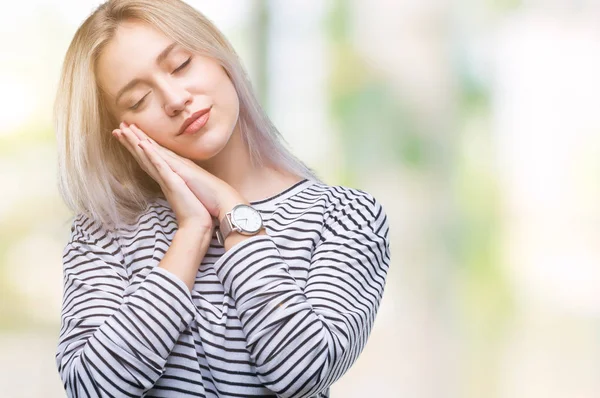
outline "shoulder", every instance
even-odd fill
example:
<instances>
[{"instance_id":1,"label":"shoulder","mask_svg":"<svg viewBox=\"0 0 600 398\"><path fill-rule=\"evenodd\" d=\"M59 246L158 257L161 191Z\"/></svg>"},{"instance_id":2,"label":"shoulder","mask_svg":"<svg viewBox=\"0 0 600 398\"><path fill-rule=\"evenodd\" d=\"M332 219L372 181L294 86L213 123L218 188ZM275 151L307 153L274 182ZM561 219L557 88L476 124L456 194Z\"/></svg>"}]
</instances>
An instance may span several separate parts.
<instances>
[{"instance_id":1,"label":"shoulder","mask_svg":"<svg viewBox=\"0 0 600 398\"><path fill-rule=\"evenodd\" d=\"M137 216L135 222L128 224L123 224L112 228L93 218L86 214L82 213L77 214L73 219L71 224L69 241L96 245L99 246L105 246L115 242L121 237L135 236L142 230L153 225L175 223L175 217L173 212L168 203L165 199L159 198L151 201L143 212Z\"/></svg>"},{"instance_id":2,"label":"shoulder","mask_svg":"<svg viewBox=\"0 0 600 398\"><path fill-rule=\"evenodd\" d=\"M94 219L88 215L83 213L79 213L74 218L71 224L69 243L79 243L92 245L103 246L112 240L113 236L112 231L101 223L100 221Z\"/></svg>"},{"instance_id":3,"label":"shoulder","mask_svg":"<svg viewBox=\"0 0 600 398\"><path fill-rule=\"evenodd\" d=\"M147 207L136 219L134 223L122 225L117 228L116 233L119 237L131 239L135 239L140 234L148 235L147 231L166 231L176 229L177 223L175 214L167 200L163 198L156 198L149 202Z\"/></svg>"},{"instance_id":4,"label":"shoulder","mask_svg":"<svg viewBox=\"0 0 600 398\"><path fill-rule=\"evenodd\" d=\"M347 225L353 225L359 228L366 228L377 234L383 235L387 234L388 223L386 211L380 201L372 194L362 189L341 185L330 185L323 183L314 183L315 192L318 192L324 204L324 215L327 223L343 223Z\"/></svg>"}]
</instances>

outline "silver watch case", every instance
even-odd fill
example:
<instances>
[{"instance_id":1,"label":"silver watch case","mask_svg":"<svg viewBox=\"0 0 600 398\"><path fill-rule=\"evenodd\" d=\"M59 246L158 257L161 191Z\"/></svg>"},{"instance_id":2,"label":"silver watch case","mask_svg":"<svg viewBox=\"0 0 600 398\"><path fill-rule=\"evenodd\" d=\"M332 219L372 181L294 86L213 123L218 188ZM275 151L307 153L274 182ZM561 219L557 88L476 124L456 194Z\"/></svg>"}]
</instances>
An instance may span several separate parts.
<instances>
[{"instance_id":1,"label":"silver watch case","mask_svg":"<svg viewBox=\"0 0 600 398\"><path fill-rule=\"evenodd\" d=\"M232 231L236 231L241 234L249 236L256 235L264 226L262 217L259 211L250 205L241 203L233 207L231 211L227 212L215 230L215 231L219 244L224 245L225 240ZM256 215L259 221L255 229L249 229L242 225L241 220L237 221L235 216L239 214L238 210L242 208L246 208Z\"/></svg>"}]
</instances>

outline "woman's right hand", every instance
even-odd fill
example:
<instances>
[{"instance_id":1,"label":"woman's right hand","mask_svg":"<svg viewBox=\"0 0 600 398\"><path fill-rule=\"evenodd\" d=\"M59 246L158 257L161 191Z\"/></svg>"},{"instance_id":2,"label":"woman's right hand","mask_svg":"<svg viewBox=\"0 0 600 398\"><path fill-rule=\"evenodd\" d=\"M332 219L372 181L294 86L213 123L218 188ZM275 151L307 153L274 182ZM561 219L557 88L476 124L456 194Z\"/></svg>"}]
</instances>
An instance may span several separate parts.
<instances>
[{"instance_id":1,"label":"woman's right hand","mask_svg":"<svg viewBox=\"0 0 600 398\"><path fill-rule=\"evenodd\" d=\"M119 129L113 130L113 135L125 146L140 165L142 169L152 177L160 186L165 196L175 213L180 228L192 228L213 235L213 218L206 208L190 189L179 175L173 171L167 163L157 152L149 141L140 141L130 128L121 123Z\"/></svg>"}]
</instances>

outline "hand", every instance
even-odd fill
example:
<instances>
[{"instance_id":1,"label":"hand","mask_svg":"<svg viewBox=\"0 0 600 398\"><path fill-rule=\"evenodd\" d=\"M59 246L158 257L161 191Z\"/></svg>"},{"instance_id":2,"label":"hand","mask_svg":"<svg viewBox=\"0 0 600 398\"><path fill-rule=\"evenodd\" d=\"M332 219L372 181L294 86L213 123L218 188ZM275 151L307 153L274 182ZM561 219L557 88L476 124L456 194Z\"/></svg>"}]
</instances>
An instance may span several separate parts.
<instances>
[{"instance_id":1,"label":"hand","mask_svg":"<svg viewBox=\"0 0 600 398\"><path fill-rule=\"evenodd\" d=\"M156 152L185 183L194 194L204 205L210 214L220 221L227 211L230 211L233 206L239 203L247 203L247 201L233 188L222 180L202 168L191 160L183 157L162 146L150 138L140 129L134 124L130 124L129 128L136 136L141 141L148 140ZM125 126L123 122L121 126Z\"/></svg>"},{"instance_id":2,"label":"hand","mask_svg":"<svg viewBox=\"0 0 600 398\"><path fill-rule=\"evenodd\" d=\"M190 189L179 175L175 173L159 154L152 143L147 140L140 140L133 131L122 124L120 129L113 130L113 135L125 146L140 165L160 186L175 213L180 228L184 226L189 226L203 231L212 235L213 229L213 222L210 214L206 208Z\"/></svg>"}]
</instances>

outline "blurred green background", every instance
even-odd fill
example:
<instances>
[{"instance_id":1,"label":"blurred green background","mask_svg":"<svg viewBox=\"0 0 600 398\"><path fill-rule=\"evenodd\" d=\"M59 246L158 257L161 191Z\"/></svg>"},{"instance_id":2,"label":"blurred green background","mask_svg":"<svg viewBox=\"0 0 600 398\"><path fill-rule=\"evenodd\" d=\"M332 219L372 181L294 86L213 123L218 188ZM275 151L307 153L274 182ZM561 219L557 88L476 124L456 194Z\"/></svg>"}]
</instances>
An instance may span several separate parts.
<instances>
[{"instance_id":1,"label":"blurred green background","mask_svg":"<svg viewBox=\"0 0 600 398\"><path fill-rule=\"evenodd\" d=\"M332 388L332 397L465 397L590 398L600 396L600 128L600 3L596 1L555 1L484 0L480 1L340 0L199 0L187 2L205 13L227 35L242 58L265 107L295 153L332 185L339 184L365 189L382 202L389 216L392 260L385 294L370 340L354 367ZM32 1L12 3L10 12L1 13L0 134L0 382L5 397L64 397L54 360L62 295L61 256L72 218L58 196L56 176L56 143L51 119L52 103L63 56L75 30L100 1Z\"/></svg>"}]
</instances>

